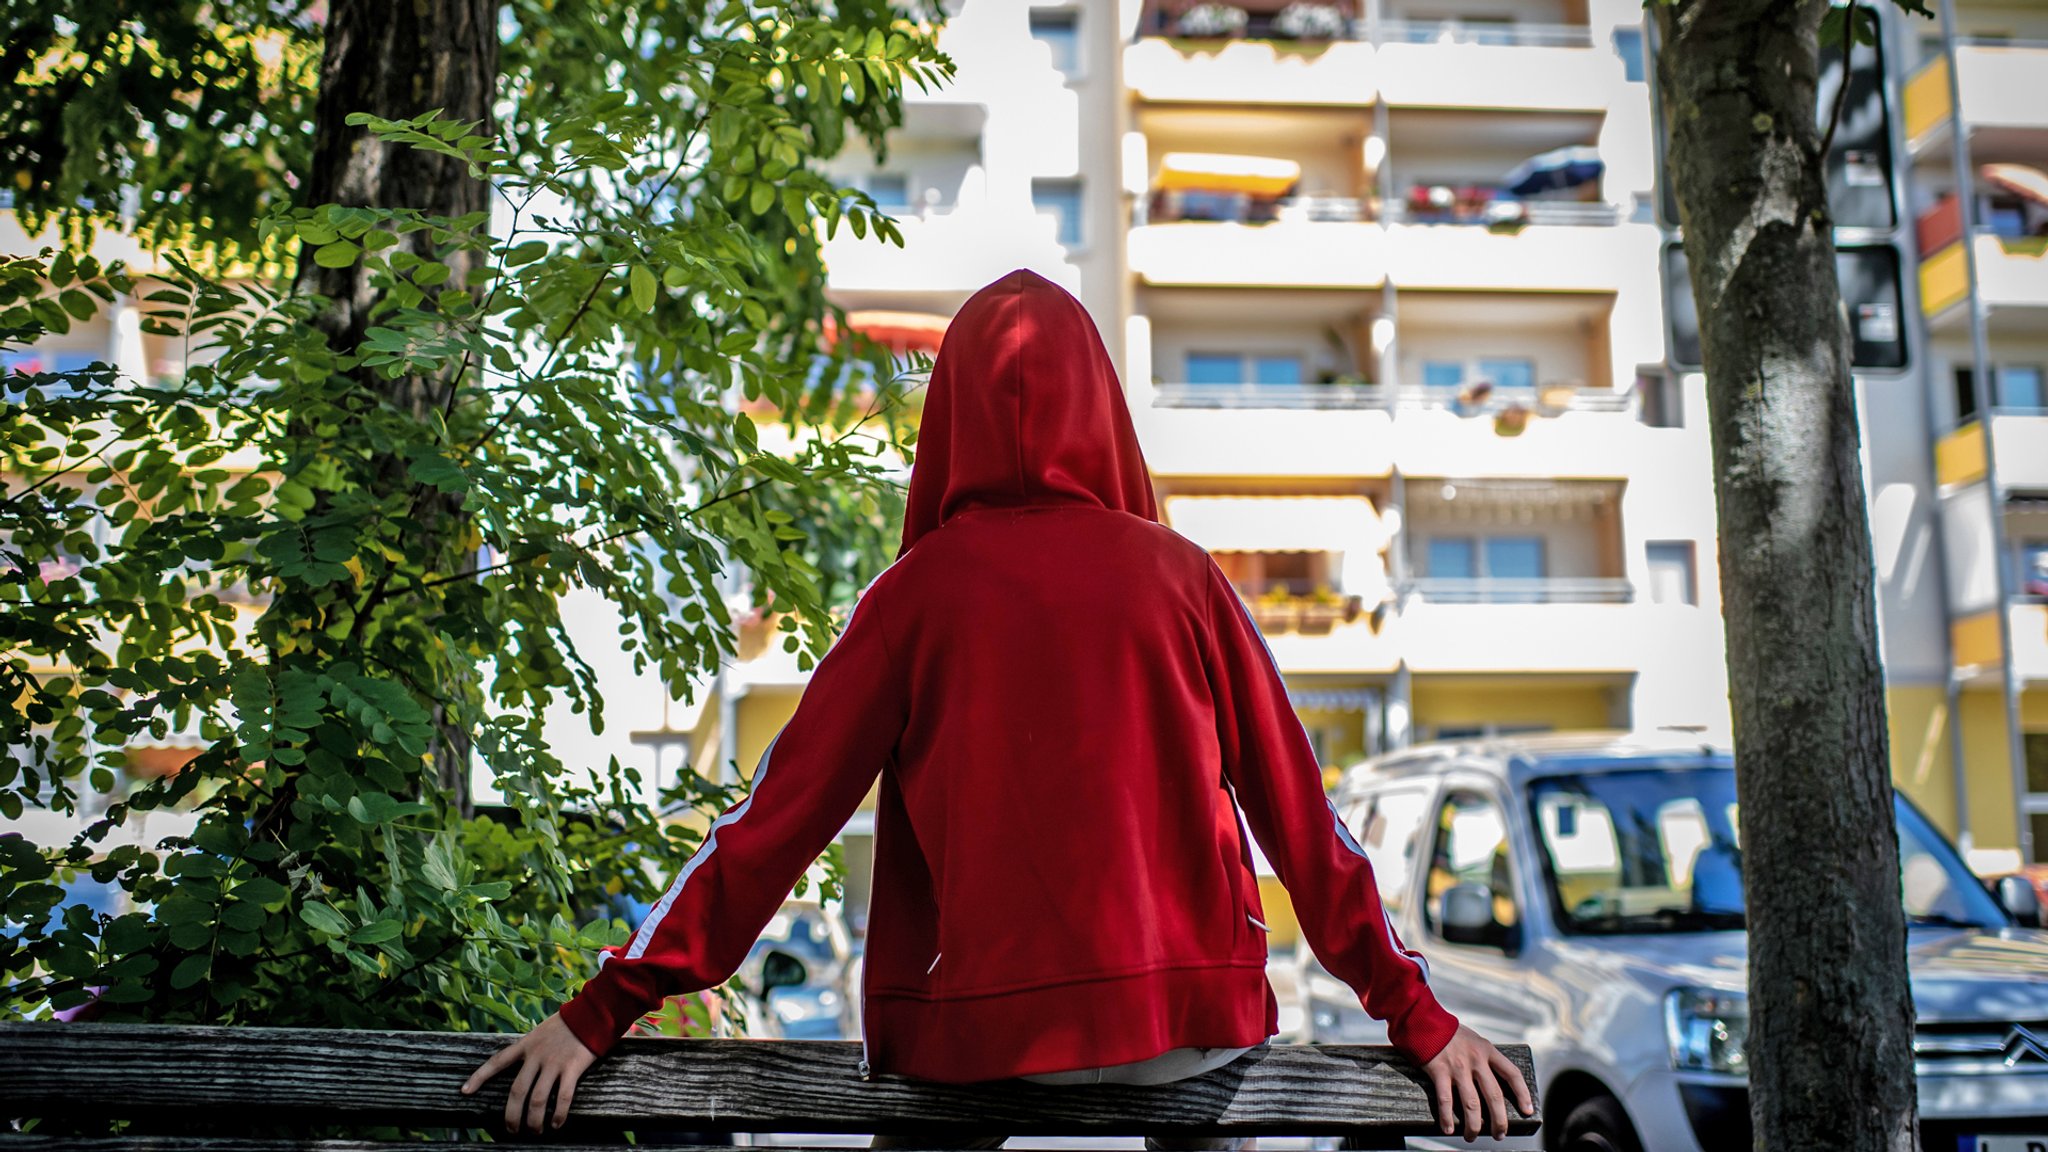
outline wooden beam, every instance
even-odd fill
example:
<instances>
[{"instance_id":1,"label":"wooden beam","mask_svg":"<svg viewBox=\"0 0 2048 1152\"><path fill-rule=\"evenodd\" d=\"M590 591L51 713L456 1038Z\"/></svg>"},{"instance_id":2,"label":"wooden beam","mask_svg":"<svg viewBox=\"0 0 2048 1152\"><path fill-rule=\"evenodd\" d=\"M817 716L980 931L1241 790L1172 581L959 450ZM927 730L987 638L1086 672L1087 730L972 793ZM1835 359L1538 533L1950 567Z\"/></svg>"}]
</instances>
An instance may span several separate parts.
<instances>
[{"instance_id":1,"label":"wooden beam","mask_svg":"<svg viewBox=\"0 0 2048 1152\"><path fill-rule=\"evenodd\" d=\"M1425 1134L1436 1130L1422 1073L1390 1048L1363 1046L1269 1046L1200 1078L1156 1087L1049 1087L1015 1081L959 1087L887 1077L860 1079L861 1045L843 1042L635 1039L625 1040L578 1085L572 1128L592 1135L648 1127L694 1131L1006 1134L1059 1136ZM0 1115L72 1121L134 1119L224 1133L261 1124L374 1124L452 1127L497 1127L511 1076L503 1075L473 1098L457 1091L467 1074L513 1037L496 1034L35 1023L0 1024ZM1529 1049L1514 1045L1506 1050L1534 1087ZM1534 1133L1536 1122L1517 1119L1514 1134Z\"/></svg>"}]
</instances>

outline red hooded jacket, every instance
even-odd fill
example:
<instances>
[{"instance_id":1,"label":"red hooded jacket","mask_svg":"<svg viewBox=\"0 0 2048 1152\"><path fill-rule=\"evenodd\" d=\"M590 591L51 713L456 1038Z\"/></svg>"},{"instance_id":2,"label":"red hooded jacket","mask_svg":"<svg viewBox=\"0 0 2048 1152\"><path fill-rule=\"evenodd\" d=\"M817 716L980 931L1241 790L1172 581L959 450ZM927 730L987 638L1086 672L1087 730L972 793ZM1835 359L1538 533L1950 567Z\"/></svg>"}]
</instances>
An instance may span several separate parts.
<instances>
[{"instance_id":1,"label":"red hooded jacket","mask_svg":"<svg viewBox=\"0 0 2048 1152\"><path fill-rule=\"evenodd\" d=\"M1366 858L1325 798L1318 764L1270 655L1238 596L1204 551L1157 523L1152 491L1117 378L1088 314L1069 293L1022 270L976 293L949 326L929 386L900 557L869 589L757 769L749 797L724 813L632 938L560 1013L583 1042L600 1055L662 998L719 984L735 971L768 919L880 777L865 978L865 1033L872 1070L958 1083L1132 1062L1178 1047L1243 1047L1263 1042L1277 1027L1258 889L1239 809L1290 893L1310 945L1417 1061L1435 1056L1457 1028L1426 985L1427 967L1392 931Z\"/></svg>"}]
</instances>

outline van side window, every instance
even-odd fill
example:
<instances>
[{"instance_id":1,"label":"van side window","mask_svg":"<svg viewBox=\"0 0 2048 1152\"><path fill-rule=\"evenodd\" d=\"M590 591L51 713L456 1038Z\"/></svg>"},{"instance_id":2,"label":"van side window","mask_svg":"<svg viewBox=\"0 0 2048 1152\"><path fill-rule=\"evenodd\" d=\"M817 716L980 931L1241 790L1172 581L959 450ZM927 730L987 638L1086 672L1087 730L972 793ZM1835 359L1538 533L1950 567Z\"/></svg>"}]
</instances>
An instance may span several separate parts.
<instances>
[{"instance_id":1,"label":"van side window","mask_svg":"<svg viewBox=\"0 0 2048 1152\"><path fill-rule=\"evenodd\" d=\"M1433 932L1440 932L1438 906L1444 892L1456 885L1475 885L1491 892L1494 921L1503 939L1512 934L1519 921L1513 885L1506 821L1501 807L1493 798L1474 791L1453 791L1446 796L1437 814L1435 843L1426 885L1425 922Z\"/></svg>"},{"instance_id":2,"label":"van side window","mask_svg":"<svg viewBox=\"0 0 2048 1152\"><path fill-rule=\"evenodd\" d=\"M1428 813L1428 791L1410 788L1384 791L1352 811L1351 830L1371 862L1382 903L1390 914L1404 909L1410 892L1420 849L1421 832Z\"/></svg>"}]
</instances>

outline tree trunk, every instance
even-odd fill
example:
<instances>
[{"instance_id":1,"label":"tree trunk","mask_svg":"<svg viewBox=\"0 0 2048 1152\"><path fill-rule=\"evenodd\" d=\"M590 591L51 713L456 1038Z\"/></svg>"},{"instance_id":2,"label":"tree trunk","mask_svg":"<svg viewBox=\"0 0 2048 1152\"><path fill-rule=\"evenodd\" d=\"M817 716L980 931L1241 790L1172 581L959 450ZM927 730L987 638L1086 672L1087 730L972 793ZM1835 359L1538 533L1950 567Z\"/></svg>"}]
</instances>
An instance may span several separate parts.
<instances>
[{"instance_id":1,"label":"tree trunk","mask_svg":"<svg viewBox=\"0 0 2048 1152\"><path fill-rule=\"evenodd\" d=\"M500 58L495 6L481 0L331 0L314 127L314 154L303 203L410 209L451 217L488 209L489 188L459 160L406 146L387 145L345 119L360 111L386 118L409 118L439 108L446 119L489 126ZM380 496L409 498L413 531L448 572L466 564L469 521L459 496L412 484L405 460L394 456L372 461L369 474ZM332 302L317 322L336 349L353 350L362 342L377 296L363 267L325 268L315 265L310 245L302 254L297 283ZM431 758L439 785L453 794L461 812L468 815L471 735L450 713L463 685L437 685ZM394 408L426 423L435 411L447 418L455 406L457 381L452 377L408 376L389 381L372 372L361 372L360 382ZM449 285L463 285L476 257L456 252L445 257L452 269ZM433 259L428 231L401 236L400 245Z\"/></svg>"},{"instance_id":2,"label":"tree trunk","mask_svg":"<svg viewBox=\"0 0 2048 1152\"><path fill-rule=\"evenodd\" d=\"M1828 0L1678 0L1652 4L1662 37L1657 74L1671 125L1670 165L1698 309L1707 378L1749 927L1751 1020L1747 1047L1756 1145L1761 1148L1912 1149L1917 1143L1905 929L1868 533L1847 325L1836 275L1816 109L1818 31Z\"/></svg>"}]
</instances>

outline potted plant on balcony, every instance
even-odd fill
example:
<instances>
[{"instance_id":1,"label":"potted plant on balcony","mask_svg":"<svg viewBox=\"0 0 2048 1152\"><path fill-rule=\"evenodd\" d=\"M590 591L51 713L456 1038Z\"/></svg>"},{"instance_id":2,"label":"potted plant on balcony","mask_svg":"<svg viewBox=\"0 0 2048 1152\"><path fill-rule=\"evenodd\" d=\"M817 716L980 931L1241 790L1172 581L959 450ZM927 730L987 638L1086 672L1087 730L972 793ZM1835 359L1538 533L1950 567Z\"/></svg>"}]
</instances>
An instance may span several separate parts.
<instances>
[{"instance_id":1,"label":"potted plant on balcony","mask_svg":"<svg viewBox=\"0 0 2048 1152\"><path fill-rule=\"evenodd\" d=\"M1275 34L1282 37L1306 41L1330 41L1344 38L1349 30L1349 22L1340 6L1334 3L1320 3L1298 0L1280 10L1273 19L1272 27Z\"/></svg>"},{"instance_id":2,"label":"potted plant on balcony","mask_svg":"<svg viewBox=\"0 0 2048 1152\"><path fill-rule=\"evenodd\" d=\"M1176 21L1176 30L1180 36L1188 38L1233 38L1242 36L1249 22L1248 14L1243 8L1228 4L1211 2L1197 4L1181 12Z\"/></svg>"}]
</instances>

